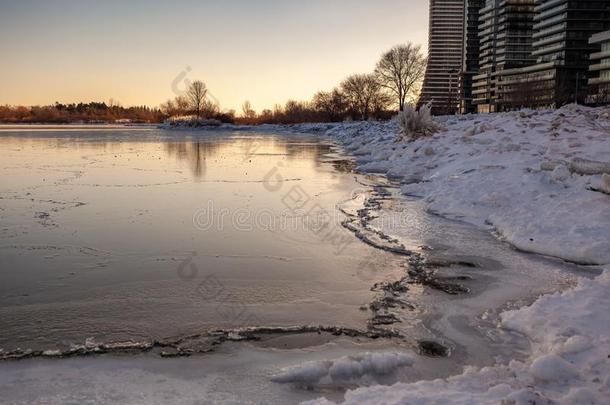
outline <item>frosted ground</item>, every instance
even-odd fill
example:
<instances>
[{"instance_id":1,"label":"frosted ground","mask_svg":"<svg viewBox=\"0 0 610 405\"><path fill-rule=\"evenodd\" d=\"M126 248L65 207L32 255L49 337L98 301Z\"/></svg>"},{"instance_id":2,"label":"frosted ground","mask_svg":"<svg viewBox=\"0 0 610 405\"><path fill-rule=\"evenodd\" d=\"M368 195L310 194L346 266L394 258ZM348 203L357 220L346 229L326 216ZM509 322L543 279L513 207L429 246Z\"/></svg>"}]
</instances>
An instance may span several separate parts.
<instances>
[{"instance_id":1,"label":"frosted ground","mask_svg":"<svg viewBox=\"0 0 610 405\"><path fill-rule=\"evenodd\" d=\"M404 144L395 142L397 127L393 124L369 123L305 126L298 130L315 131L335 138L357 158L360 170L384 175L402 182L401 193L422 198L430 212L484 227L519 250L560 258L567 261L607 268L610 261L610 110L585 108L571 105L556 111L524 111L483 116L477 115L439 119L443 129L432 137ZM610 317L608 313L610 277L607 271L592 281L583 277L573 289L542 297L531 306L502 313L498 327L523 333L531 342L530 359L480 369L466 367L463 374L448 379L359 389L346 394L346 403L426 404L433 403L526 403L605 404L610 397ZM285 371L301 374L313 365ZM359 369L352 361L352 369Z\"/></svg>"}]
</instances>

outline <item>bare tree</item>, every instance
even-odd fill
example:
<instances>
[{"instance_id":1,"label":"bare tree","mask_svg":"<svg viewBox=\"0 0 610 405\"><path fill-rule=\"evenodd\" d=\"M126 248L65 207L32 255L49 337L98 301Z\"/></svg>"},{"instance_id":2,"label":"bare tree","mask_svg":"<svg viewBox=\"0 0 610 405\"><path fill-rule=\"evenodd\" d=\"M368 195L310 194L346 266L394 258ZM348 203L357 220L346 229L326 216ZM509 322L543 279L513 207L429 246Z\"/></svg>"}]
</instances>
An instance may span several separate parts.
<instances>
[{"instance_id":1,"label":"bare tree","mask_svg":"<svg viewBox=\"0 0 610 405\"><path fill-rule=\"evenodd\" d=\"M220 114L220 107L218 103L214 101L207 99L205 99L202 104L201 108L201 112L202 116L208 118L213 117L219 114Z\"/></svg>"},{"instance_id":2,"label":"bare tree","mask_svg":"<svg viewBox=\"0 0 610 405\"><path fill-rule=\"evenodd\" d=\"M422 51L420 46L415 46L408 42L406 45L399 45L394 47L382 55L381 59L376 66L375 74L381 86L389 90L396 98L398 107L402 112L409 98L414 99L419 88L425 72L426 66L426 59Z\"/></svg>"},{"instance_id":3,"label":"bare tree","mask_svg":"<svg viewBox=\"0 0 610 405\"><path fill-rule=\"evenodd\" d=\"M191 107L190 102L187 98L182 96L179 96L172 100L168 100L164 103L161 104L160 108L163 113L169 116L183 115L187 113Z\"/></svg>"},{"instance_id":4,"label":"bare tree","mask_svg":"<svg viewBox=\"0 0 610 405\"><path fill-rule=\"evenodd\" d=\"M163 113L168 116L172 116L176 115L177 108L173 100L167 100L166 102L161 104L160 108Z\"/></svg>"},{"instance_id":5,"label":"bare tree","mask_svg":"<svg viewBox=\"0 0 610 405\"><path fill-rule=\"evenodd\" d=\"M330 121L337 121L343 119L348 107L347 101L343 93L337 88L336 88L329 92L318 92L314 97L312 102L315 109L320 112L325 113Z\"/></svg>"},{"instance_id":6,"label":"bare tree","mask_svg":"<svg viewBox=\"0 0 610 405\"><path fill-rule=\"evenodd\" d=\"M187 97L193 110L196 112L197 118L201 118L201 111L208 92L206 85L201 81L194 81L190 86L187 92Z\"/></svg>"},{"instance_id":7,"label":"bare tree","mask_svg":"<svg viewBox=\"0 0 610 405\"><path fill-rule=\"evenodd\" d=\"M273 111L269 109L264 109L260 114L258 118L259 118L259 122L264 123L272 123L274 120Z\"/></svg>"},{"instance_id":8,"label":"bare tree","mask_svg":"<svg viewBox=\"0 0 610 405\"><path fill-rule=\"evenodd\" d=\"M177 109L180 114L186 114L188 111L190 107L190 102L188 98L184 96L179 96L175 98L174 102Z\"/></svg>"},{"instance_id":9,"label":"bare tree","mask_svg":"<svg viewBox=\"0 0 610 405\"><path fill-rule=\"evenodd\" d=\"M283 112L283 116L285 121L289 123L296 123L305 122L309 121L310 116L309 112L311 111L307 103L294 100L288 100L285 105Z\"/></svg>"},{"instance_id":10,"label":"bare tree","mask_svg":"<svg viewBox=\"0 0 610 405\"><path fill-rule=\"evenodd\" d=\"M371 112L374 117L379 118L384 116L384 115L392 105L393 99L391 95L386 92L380 87L378 91L373 95L371 102Z\"/></svg>"},{"instance_id":11,"label":"bare tree","mask_svg":"<svg viewBox=\"0 0 610 405\"><path fill-rule=\"evenodd\" d=\"M349 77L342 82L341 87L347 101L354 114L363 120L367 120L373 111L385 108L385 95L383 94L382 87L374 74L356 74Z\"/></svg>"},{"instance_id":12,"label":"bare tree","mask_svg":"<svg viewBox=\"0 0 610 405\"><path fill-rule=\"evenodd\" d=\"M250 101L245 101L242 106L242 113L243 117L249 120L251 120L255 119L257 115L256 111L252 108Z\"/></svg>"}]
</instances>

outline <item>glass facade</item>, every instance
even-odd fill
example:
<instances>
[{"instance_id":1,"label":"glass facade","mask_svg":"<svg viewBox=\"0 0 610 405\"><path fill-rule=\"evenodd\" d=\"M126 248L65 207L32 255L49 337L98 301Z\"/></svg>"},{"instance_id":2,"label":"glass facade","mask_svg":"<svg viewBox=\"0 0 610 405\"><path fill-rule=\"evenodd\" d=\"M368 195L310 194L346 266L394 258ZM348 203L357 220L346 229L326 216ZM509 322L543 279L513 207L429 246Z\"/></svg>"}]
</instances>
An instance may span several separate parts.
<instances>
[{"instance_id":1,"label":"glass facade","mask_svg":"<svg viewBox=\"0 0 610 405\"><path fill-rule=\"evenodd\" d=\"M605 104L610 104L610 31L605 31L592 36L589 41L591 45L597 45L599 52L593 52L590 57L589 78L589 95L586 102L594 105Z\"/></svg>"},{"instance_id":2,"label":"glass facade","mask_svg":"<svg viewBox=\"0 0 610 405\"><path fill-rule=\"evenodd\" d=\"M474 101L480 111L501 111L529 107L556 107L575 101L586 102L590 55L600 50L600 45L590 43L589 39L594 33L610 29L610 0L543 0L512 2L505 0L488 0L486 7L488 13L500 14L499 8L513 11L504 13L510 21L508 34L504 36L500 32L502 21L501 17L482 17L480 21L481 51L480 81L475 81L473 93L479 96ZM598 65L603 66L606 62L600 57ZM482 41L489 41L490 46L484 46ZM610 48L606 52L610 59ZM492 20L488 27L487 18Z\"/></svg>"},{"instance_id":3,"label":"glass facade","mask_svg":"<svg viewBox=\"0 0 610 405\"><path fill-rule=\"evenodd\" d=\"M464 0L430 0L430 17L428 63L419 102L419 105L431 103L433 114L449 114L458 112L460 98L460 73L462 69L463 53L464 7Z\"/></svg>"},{"instance_id":4,"label":"glass facade","mask_svg":"<svg viewBox=\"0 0 610 405\"><path fill-rule=\"evenodd\" d=\"M479 31L479 18L480 12L485 4L485 0L466 0L464 6L464 17L463 58L462 71L460 75L461 105L460 107L461 113L471 113L476 111L476 107L472 101L473 96L472 91L473 77L479 70L479 54L480 50Z\"/></svg>"},{"instance_id":5,"label":"glass facade","mask_svg":"<svg viewBox=\"0 0 610 405\"><path fill-rule=\"evenodd\" d=\"M504 110L500 96L499 81L504 71L533 64L535 60L532 54L532 50L535 0L487 0L479 15L479 40L480 44L479 63L479 73L473 77L472 93L473 97L472 103L477 107L477 112L492 112Z\"/></svg>"},{"instance_id":6,"label":"glass facade","mask_svg":"<svg viewBox=\"0 0 610 405\"><path fill-rule=\"evenodd\" d=\"M610 30L610 0L431 0L430 43L429 62L421 102L433 102L435 113L450 113L459 108L462 113L503 111L524 108L558 107L567 103L589 101L587 96L590 91L597 92L602 89L610 94L610 38L610 34L589 41L594 34ZM458 62L456 43L459 31L461 36L461 54ZM457 84L459 103L454 102L454 90Z\"/></svg>"}]
</instances>

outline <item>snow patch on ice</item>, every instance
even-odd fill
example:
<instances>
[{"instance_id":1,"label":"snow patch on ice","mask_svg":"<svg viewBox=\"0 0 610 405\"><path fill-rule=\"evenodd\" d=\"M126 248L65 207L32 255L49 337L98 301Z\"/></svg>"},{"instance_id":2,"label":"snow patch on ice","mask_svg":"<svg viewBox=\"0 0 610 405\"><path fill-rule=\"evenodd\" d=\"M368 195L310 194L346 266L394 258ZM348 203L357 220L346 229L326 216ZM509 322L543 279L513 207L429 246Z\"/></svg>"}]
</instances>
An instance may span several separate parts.
<instances>
[{"instance_id":1,"label":"snow patch on ice","mask_svg":"<svg viewBox=\"0 0 610 405\"><path fill-rule=\"evenodd\" d=\"M331 387L344 386L352 384L373 383L378 382L379 377L388 377L402 368L413 366L414 356L410 354L390 352L368 353L343 357L335 360L315 361L306 363L282 370L279 374L272 377L272 381L278 383L304 385L308 387Z\"/></svg>"}]
</instances>

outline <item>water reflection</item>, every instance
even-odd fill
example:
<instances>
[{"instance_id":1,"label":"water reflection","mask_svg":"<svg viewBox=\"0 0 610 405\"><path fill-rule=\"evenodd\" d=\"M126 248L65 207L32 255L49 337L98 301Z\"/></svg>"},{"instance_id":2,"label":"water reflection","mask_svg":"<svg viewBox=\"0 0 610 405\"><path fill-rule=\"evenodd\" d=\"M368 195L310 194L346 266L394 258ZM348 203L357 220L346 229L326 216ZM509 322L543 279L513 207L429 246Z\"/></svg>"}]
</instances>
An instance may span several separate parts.
<instances>
[{"instance_id":1,"label":"water reflection","mask_svg":"<svg viewBox=\"0 0 610 405\"><path fill-rule=\"evenodd\" d=\"M273 137L250 136L252 137L236 137L220 140L216 139L210 140L199 139L195 140L178 142L174 141L169 141L164 144L165 151L168 156L187 163L194 177L199 180L206 177L206 169L208 161L232 160L237 157L243 163L249 163L258 158L272 158L292 160L300 160L313 163L317 167L324 164L326 156L333 151L330 144L322 143L304 139L287 140ZM335 169L340 172L345 173L353 172L354 162L347 160L331 161Z\"/></svg>"},{"instance_id":2,"label":"water reflection","mask_svg":"<svg viewBox=\"0 0 610 405\"><path fill-rule=\"evenodd\" d=\"M341 160L335 160L332 162L333 166L338 172L345 173L353 173L355 170L357 166L355 161L350 159L343 159Z\"/></svg>"},{"instance_id":3,"label":"water reflection","mask_svg":"<svg viewBox=\"0 0 610 405\"><path fill-rule=\"evenodd\" d=\"M250 219L264 216L279 224L285 218L288 198L296 187L307 196L307 206L334 213L337 202L346 200L359 185L347 174L351 163L333 160L331 144L310 137L269 134L107 130L103 131L77 131L1 132L0 145L3 154L0 169L0 280L0 348L31 347L54 347L58 342L81 343L92 336L102 341L138 339L188 333L204 328L236 327L235 319L220 315L216 308L227 309L226 302L199 294L200 282L212 274L221 282L235 304L267 325L325 324L362 328L368 316L358 308L370 299L370 281L354 277L354 270L371 252L334 220L327 229L353 241L342 253L314 232L304 232L301 226L268 229L262 226L237 227L246 212ZM225 226L202 229L195 225L193 216L212 202ZM198 279L186 282L176 275L179 264L190 255L200 272ZM273 191L261 184L274 168L282 176L281 188Z\"/></svg>"},{"instance_id":4,"label":"water reflection","mask_svg":"<svg viewBox=\"0 0 610 405\"><path fill-rule=\"evenodd\" d=\"M213 158L219 154L220 145L207 142L196 141L194 142L169 142L164 145L167 156L186 161L189 165L193 175L196 179L200 179L205 175L206 167L206 159Z\"/></svg>"}]
</instances>

